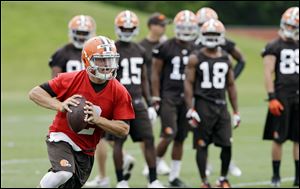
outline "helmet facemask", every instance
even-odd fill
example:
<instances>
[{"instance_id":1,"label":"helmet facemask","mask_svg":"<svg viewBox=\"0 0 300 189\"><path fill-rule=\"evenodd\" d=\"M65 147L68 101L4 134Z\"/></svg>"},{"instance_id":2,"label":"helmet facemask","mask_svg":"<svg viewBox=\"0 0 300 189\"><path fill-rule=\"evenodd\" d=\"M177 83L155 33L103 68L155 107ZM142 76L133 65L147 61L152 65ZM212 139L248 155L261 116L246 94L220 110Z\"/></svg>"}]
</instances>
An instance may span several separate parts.
<instances>
[{"instance_id":1,"label":"helmet facemask","mask_svg":"<svg viewBox=\"0 0 300 189\"><path fill-rule=\"evenodd\" d=\"M298 26L291 24L293 23L284 22L286 21L281 21L280 26L280 33L285 37L296 41L299 40L299 25L296 25Z\"/></svg>"},{"instance_id":2,"label":"helmet facemask","mask_svg":"<svg viewBox=\"0 0 300 189\"><path fill-rule=\"evenodd\" d=\"M117 35L120 41L128 42L132 41L133 37L134 37L139 34L139 29L138 27L126 28L122 26L116 26L115 29Z\"/></svg>"},{"instance_id":3,"label":"helmet facemask","mask_svg":"<svg viewBox=\"0 0 300 189\"><path fill-rule=\"evenodd\" d=\"M176 24L175 26L175 30L176 38L183 41L191 41L197 38L198 34L198 26L195 24Z\"/></svg>"},{"instance_id":4,"label":"helmet facemask","mask_svg":"<svg viewBox=\"0 0 300 189\"><path fill-rule=\"evenodd\" d=\"M117 74L118 64L119 58L119 54L109 54L107 55L94 55L89 61L90 66L87 67L86 70L89 75L96 78L103 80L110 80L115 78Z\"/></svg>"},{"instance_id":5,"label":"helmet facemask","mask_svg":"<svg viewBox=\"0 0 300 189\"><path fill-rule=\"evenodd\" d=\"M89 39L94 36L94 33L89 31L80 30L70 29L69 32L70 37L71 41L76 48L78 49L82 49L85 42Z\"/></svg>"},{"instance_id":6,"label":"helmet facemask","mask_svg":"<svg viewBox=\"0 0 300 189\"><path fill-rule=\"evenodd\" d=\"M225 43L225 37L224 33L212 32L200 32L200 38L202 45L203 45L208 48L212 48L212 49L217 47Z\"/></svg>"}]
</instances>

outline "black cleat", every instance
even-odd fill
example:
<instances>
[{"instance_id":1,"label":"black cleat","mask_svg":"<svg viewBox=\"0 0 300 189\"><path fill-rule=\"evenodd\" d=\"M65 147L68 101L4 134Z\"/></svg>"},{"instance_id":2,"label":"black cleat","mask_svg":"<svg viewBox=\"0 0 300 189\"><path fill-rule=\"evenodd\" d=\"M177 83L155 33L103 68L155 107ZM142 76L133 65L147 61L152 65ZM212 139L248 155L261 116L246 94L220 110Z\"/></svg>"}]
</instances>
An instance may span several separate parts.
<instances>
[{"instance_id":1,"label":"black cleat","mask_svg":"<svg viewBox=\"0 0 300 189\"><path fill-rule=\"evenodd\" d=\"M271 182L272 186L275 187L280 187L281 181L280 177L276 176L273 176Z\"/></svg>"},{"instance_id":2,"label":"black cleat","mask_svg":"<svg viewBox=\"0 0 300 189\"><path fill-rule=\"evenodd\" d=\"M187 185L178 178L175 178L173 181L169 182L169 187L180 188L189 188Z\"/></svg>"}]
</instances>

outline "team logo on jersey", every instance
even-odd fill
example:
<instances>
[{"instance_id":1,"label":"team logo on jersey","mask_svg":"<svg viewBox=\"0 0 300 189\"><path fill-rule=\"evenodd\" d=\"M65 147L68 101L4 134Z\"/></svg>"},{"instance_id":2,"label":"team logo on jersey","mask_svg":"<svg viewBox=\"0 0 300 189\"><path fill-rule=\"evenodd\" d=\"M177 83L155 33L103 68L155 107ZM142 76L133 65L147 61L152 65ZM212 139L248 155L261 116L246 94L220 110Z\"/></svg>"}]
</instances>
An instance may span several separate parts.
<instances>
[{"instance_id":1,"label":"team logo on jersey","mask_svg":"<svg viewBox=\"0 0 300 189\"><path fill-rule=\"evenodd\" d=\"M181 51L182 55L187 55L188 54L188 50L186 49L184 49Z\"/></svg>"},{"instance_id":2,"label":"team logo on jersey","mask_svg":"<svg viewBox=\"0 0 300 189\"><path fill-rule=\"evenodd\" d=\"M63 167L71 167L71 165L68 161L68 160L63 159L60 161L60 165Z\"/></svg>"}]
</instances>

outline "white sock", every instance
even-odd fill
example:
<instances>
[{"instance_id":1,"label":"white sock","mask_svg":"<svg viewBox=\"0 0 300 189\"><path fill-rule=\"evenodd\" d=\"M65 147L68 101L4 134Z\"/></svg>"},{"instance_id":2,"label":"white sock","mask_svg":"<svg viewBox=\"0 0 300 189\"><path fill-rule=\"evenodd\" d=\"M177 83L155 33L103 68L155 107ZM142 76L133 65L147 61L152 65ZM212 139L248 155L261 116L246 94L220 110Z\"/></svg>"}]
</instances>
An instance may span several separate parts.
<instances>
[{"instance_id":1,"label":"white sock","mask_svg":"<svg viewBox=\"0 0 300 189\"><path fill-rule=\"evenodd\" d=\"M225 180L227 178L223 176L220 176L219 179L221 181Z\"/></svg>"},{"instance_id":2,"label":"white sock","mask_svg":"<svg viewBox=\"0 0 300 189\"><path fill-rule=\"evenodd\" d=\"M180 171L181 167L181 161L179 160L172 160L171 163L171 171L169 175L169 180L170 182L174 180L175 178L179 178Z\"/></svg>"},{"instance_id":3,"label":"white sock","mask_svg":"<svg viewBox=\"0 0 300 189\"><path fill-rule=\"evenodd\" d=\"M65 171L59 171L54 173L54 172L51 171L44 175L45 176L41 179L40 184L41 188L57 188L61 185L65 183L72 177L73 173Z\"/></svg>"},{"instance_id":4,"label":"white sock","mask_svg":"<svg viewBox=\"0 0 300 189\"><path fill-rule=\"evenodd\" d=\"M161 157L156 157L156 166L158 166L162 159Z\"/></svg>"}]
</instances>

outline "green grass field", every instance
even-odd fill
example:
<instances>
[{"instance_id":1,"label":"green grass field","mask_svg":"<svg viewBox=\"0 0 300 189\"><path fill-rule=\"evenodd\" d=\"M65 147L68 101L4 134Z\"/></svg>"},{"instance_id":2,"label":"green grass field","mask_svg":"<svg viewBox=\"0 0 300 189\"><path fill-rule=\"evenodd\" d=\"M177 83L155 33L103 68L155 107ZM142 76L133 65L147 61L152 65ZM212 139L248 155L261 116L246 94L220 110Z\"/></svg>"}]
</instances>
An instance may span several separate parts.
<instances>
[{"instance_id":1,"label":"green grass field","mask_svg":"<svg viewBox=\"0 0 300 189\"><path fill-rule=\"evenodd\" d=\"M48 128L56 112L39 107L29 100L27 94L31 88L44 82L50 78L50 70L48 66L48 59L53 52L67 41L67 23L75 14L88 14L94 17L97 23L97 33L115 39L113 22L114 18L122 9L106 4L95 2L1 2L1 114L1 187L36 187L42 177L47 171L50 166L48 159L45 138ZM240 111L242 119L241 127L234 132L233 158L243 171L242 177L229 176L232 185L238 187L269 187L268 181L271 177L271 142L262 141L262 133L267 107L263 83L262 60L259 54L266 42L250 38L229 34L230 38L234 40L246 57L247 63L245 70L237 81ZM200 179L195 160L195 153L192 149L192 137L191 132L185 143L185 149L182 166L181 177L192 187L200 187ZM145 187L147 182L141 173L145 164L138 144L133 144L129 139L124 148L136 157L137 162L129 183L131 187ZM281 169L281 175L285 182L281 183L283 187L292 187L294 172L294 162L292 156L292 142L287 142L284 147ZM213 184L219 175L220 168L219 149L211 145L209 153L210 160L215 170L209 179ZM111 179L111 186L115 187L116 181L111 149L109 149L107 172ZM140 18L142 26L137 40L144 37L147 29L146 24L147 14L134 10ZM158 141L159 129L159 122L157 120L155 130L156 142ZM159 176L163 183L167 184L167 176ZM96 162L91 177L92 179L97 173ZM171 38L173 31L170 25L167 33ZM165 158L169 163L170 157L169 152Z\"/></svg>"}]
</instances>

